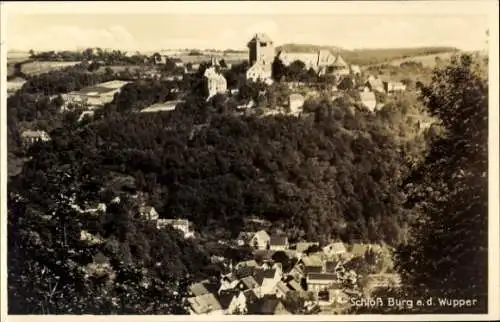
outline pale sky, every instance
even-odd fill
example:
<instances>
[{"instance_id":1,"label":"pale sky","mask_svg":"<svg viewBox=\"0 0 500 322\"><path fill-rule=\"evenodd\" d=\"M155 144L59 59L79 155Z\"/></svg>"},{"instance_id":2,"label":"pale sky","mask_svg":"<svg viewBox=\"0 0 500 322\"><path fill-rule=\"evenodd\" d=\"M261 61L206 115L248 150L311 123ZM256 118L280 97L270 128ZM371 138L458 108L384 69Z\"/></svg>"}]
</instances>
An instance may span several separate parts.
<instances>
[{"instance_id":1,"label":"pale sky","mask_svg":"<svg viewBox=\"0 0 500 322\"><path fill-rule=\"evenodd\" d=\"M285 43L302 43L338 46L345 49L432 46L451 46L466 50L485 48L486 36L485 32L489 27L488 16L479 14L431 15L363 15L327 14L323 15L235 14L218 15L210 14L90 14L16 14L8 14L6 37L8 50L56 50L95 47L145 51L165 49L191 48L244 49L248 41L255 32L265 32L277 45Z\"/></svg>"}]
</instances>

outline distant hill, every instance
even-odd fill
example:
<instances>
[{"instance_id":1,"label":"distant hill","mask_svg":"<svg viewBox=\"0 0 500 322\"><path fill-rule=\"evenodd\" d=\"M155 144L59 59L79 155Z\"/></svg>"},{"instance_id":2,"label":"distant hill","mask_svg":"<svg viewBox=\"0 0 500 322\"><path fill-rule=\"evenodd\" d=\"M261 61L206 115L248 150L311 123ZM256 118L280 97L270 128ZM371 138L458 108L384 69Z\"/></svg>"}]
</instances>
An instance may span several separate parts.
<instances>
[{"instance_id":1,"label":"distant hill","mask_svg":"<svg viewBox=\"0 0 500 322\"><path fill-rule=\"evenodd\" d=\"M306 53L311 52L315 52L319 50L328 50L336 54L341 54L348 63L363 65L370 65L386 63L400 59L408 59L415 56L423 56L457 52L460 51L456 48L452 47L425 47L403 48L388 48L360 49L350 50L335 46L289 43L277 47L277 51L282 50L290 52L302 52Z\"/></svg>"},{"instance_id":2,"label":"distant hill","mask_svg":"<svg viewBox=\"0 0 500 322\"><path fill-rule=\"evenodd\" d=\"M319 50L328 50L334 52L341 52L346 50L339 47L333 46L318 45L306 44L301 44L287 43L289 44L284 44L277 47L277 51L284 50L284 51L293 52L298 52L311 53L316 52Z\"/></svg>"}]
</instances>

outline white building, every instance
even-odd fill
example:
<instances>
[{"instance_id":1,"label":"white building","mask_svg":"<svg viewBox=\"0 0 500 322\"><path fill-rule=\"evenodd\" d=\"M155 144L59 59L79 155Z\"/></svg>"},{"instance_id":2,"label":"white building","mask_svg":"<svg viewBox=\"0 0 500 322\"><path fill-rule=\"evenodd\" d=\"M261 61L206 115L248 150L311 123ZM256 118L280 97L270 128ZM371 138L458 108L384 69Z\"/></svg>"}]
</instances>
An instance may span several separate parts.
<instances>
[{"instance_id":1,"label":"white building","mask_svg":"<svg viewBox=\"0 0 500 322\"><path fill-rule=\"evenodd\" d=\"M37 131L27 130L21 133L21 139L23 143L23 145L28 146L36 142L43 142L50 141L50 136L44 131Z\"/></svg>"},{"instance_id":2,"label":"white building","mask_svg":"<svg viewBox=\"0 0 500 322\"><path fill-rule=\"evenodd\" d=\"M210 67L205 70L204 77L206 78L208 94L208 98L210 98L219 93L225 93L227 90L227 82L224 76L216 72L215 68L214 67Z\"/></svg>"},{"instance_id":3,"label":"white building","mask_svg":"<svg viewBox=\"0 0 500 322\"><path fill-rule=\"evenodd\" d=\"M347 252L345 245L341 242L336 242L332 243L323 247L323 251L327 256L332 257L330 256L341 255Z\"/></svg>"},{"instance_id":4,"label":"white building","mask_svg":"<svg viewBox=\"0 0 500 322\"><path fill-rule=\"evenodd\" d=\"M305 100L303 96L299 94L291 94L289 97L289 105L290 113L294 114L298 114L303 106Z\"/></svg>"},{"instance_id":5,"label":"white building","mask_svg":"<svg viewBox=\"0 0 500 322\"><path fill-rule=\"evenodd\" d=\"M270 241L270 237L266 231L264 230L263 230L256 232L250 242L250 246L255 248L258 249L268 249L269 247Z\"/></svg>"},{"instance_id":6,"label":"white building","mask_svg":"<svg viewBox=\"0 0 500 322\"><path fill-rule=\"evenodd\" d=\"M171 226L175 229L179 230L183 232L185 238L190 238L194 237L194 231L193 231L191 222L185 219L158 219L157 222L157 226L158 228L162 228L167 226Z\"/></svg>"},{"instance_id":7,"label":"white building","mask_svg":"<svg viewBox=\"0 0 500 322\"><path fill-rule=\"evenodd\" d=\"M361 103L371 111L373 112L375 109L377 105L376 97L375 96L374 92L360 92Z\"/></svg>"},{"instance_id":8,"label":"white building","mask_svg":"<svg viewBox=\"0 0 500 322\"><path fill-rule=\"evenodd\" d=\"M176 109L177 105L184 102L183 100L171 100L173 101L168 101L160 103L157 103L145 108L140 111L142 113L152 113L157 112L172 111Z\"/></svg>"}]
</instances>

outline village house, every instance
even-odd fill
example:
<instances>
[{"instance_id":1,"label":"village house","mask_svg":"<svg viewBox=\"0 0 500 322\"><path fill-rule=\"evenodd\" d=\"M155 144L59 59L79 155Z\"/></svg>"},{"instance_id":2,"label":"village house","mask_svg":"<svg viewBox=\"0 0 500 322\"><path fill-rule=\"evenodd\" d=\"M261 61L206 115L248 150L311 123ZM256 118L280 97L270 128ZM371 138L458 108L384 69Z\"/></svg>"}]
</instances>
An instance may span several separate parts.
<instances>
[{"instance_id":1,"label":"village house","mask_svg":"<svg viewBox=\"0 0 500 322\"><path fill-rule=\"evenodd\" d=\"M277 284L282 278L282 269L277 267L269 269L262 269L256 272L255 279L260 286L260 295L263 296L267 294L274 294L275 290L274 289Z\"/></svg>"},{"instance_id":2,"label":"village house","mask_svg":"<svg viewBox=\"0 0 500 322\"><path fill-rule=\"evenodd\" d=\"M402 92L406 90L406 85L405 85L401 82L396 82L391 81L387 82L384 82L385 91L388 93Z\"/></svg>"},{"instance_id":3,"label":"village house","mask_svg":"<svg viewBox=\"0 0 500 322\"><path fill-rule=\"evenodd\" d=\"M226 93L227 89L227 82L224 76L216 72L215 68L214 67L210 67L205 70L204 76L206 80L206 84L208 93L208 99L212 97L217 94L221 94Z\"/></svg>"},{"instance_id":4,"label":"village house","mask_svg":"<svg viewBox=\"0 0 500 322\"><path fill-rule=\"evenodd\" d=\"M68 109L70 105L74 105L81 106L90 110L101 107L105 104L111 102L114 98L115 94L119 93L123 87L130 82L116 80L108 82L102 83L84 88L70 93L60 94L64 102L61 108L62 112Z\"/></svg>"},{"instance_id":5,"label":"village house","mask_svg":"<svg viewBox=\"0 0 500 322\"><path fill-rule=\"evenodd\" d=\"M28 147L37 142L45 142L50 141L50 136L44 131L40 131L26 130L21 133L21 138L22 144L26 147Z\"/></svg>"},{"instance_id":6,"label":"village house","mask_svg":"<svg viewBox=\"0 0 500 322\"><path fill-rule=\"evenodd\" d=\"M287 284L280 280L276 285L274 289L275 291L274 293L277 298L285 298L287 295L289 291Z\"/></svg>"},{"instance_id":7,"label":"village house","mask_svg":"<svg viewBox=\"0 0 500 322\"><path fill-rule=\"evenodd\" d=\"M156 54L154 56L154 63L157 64L166 64L167 60L168 60L168 56L164 55Z\"/></svg>"},{"instance_id":8,"label":"village house","mask_svg":"<svg viewBox=\"0 0 500 322\"><path fill-rule=\"evenodd\" d=\"M273 296L268 296L258 300L256 302L249 306L248 310L248 314L257 315L286 315L291 314L285 307L282 301Z\"/></svg>"},{"instance_id":9,"label":"village house","mask_svg":"<svg viewBox=\"0 0 500 322\"><path fill-rule=\"evenodd\" d=\"M341 76L349 75L350 73L349 65L347 64L343 58L339 55L338 55L334 63L333 64L333 74L338 77Z\"/></svg>"},{"instance_id":10,"label":"village house","mask_svg":"<svg viewBox=\"0 0 500 322\"><path fill-rule=\"evenodd\" d=\"M194 231L192 228L192 224L189 220L185 219L158 219L157 222L157 228L162 228L167 226L171 226L175 229L179 230L184 234L184 238L190 238L194 237Z\"/></svg>"},{"instance_id":11,"label":"village house","mask_svg":"<svg viewBox=\"0 0 500 322\"><path fill-rule=\"evenodd\" d=\"M233 314L236 312L243 314L248 314L248 308L256 302L258 301L258 297L252 289L248 289L243 291L240 291L238 295L233 297L228 307L227 312L229 314Z\"/></svg>"},{"instance_id":12,"label":"village house","mask_svg":"<svg viewBox=\"0 0 500 322\"><path fill-rule=\"evenodd\" d=\"M168 101L160 103L157 103L145 108L140 111L142 113L150 113L168 111L172 111L176 109L177 105L182 103L185 101L181 100L171 100L173 101Z\"/></svg>"},{"instance_id":13,"label":"village house","mask_svg":"<svg viewBox=\"0 0 500 322\"><path fill-rule=\"evenodd\" d=\"M296 242L295 248L297 255L300 256L305 255L306 251L313 246L317 246L320 244L317 242L298 242L297 244Z\"/></svg>"},{"instance_id":14,"label":"village house","mask_svg":"<svg viewBox=\"0 0 500 322\"><path fill-rule=\"evenodd\" d=\"M159 219L159 215L155 209L154 207L148 206L141 206L139 209L140 216L145 218L145 219L153 221L157 221Z\"/></svg>"},{"instance_id":15,"label":"village house","mask_svg":"<svg viewBox=\"0 0 500 322\"><path fill-rule=\"evenodd\" d=\"M360 92L360 98L362 105L369 109L372 113L374 111L377 105L376 97L374 93L375 92Z\"/></svg>"},{"instance_id":16,"label":"village house","mask_svg":"<svg viewBox=\"0 0 500 322\"><path fill-rule=\"evenodd\" d=\"M313 253L315 254L310 254L306 256L304 256L300 259L299 264L302 264L307 267L312 266L317 266L322 267L323 265L323 261L322 256L325 256L321 253Z\"/></svg>"},{"instance_id":17,"label":"village house","mask_svg":"<svg viewBox=\"0 0 500 322\"><path fill-rule=\"evenodd\" d=\"M188 298L187 301L189 305L189 313L192 315L199 315L206 314L221 315L225 313L220 303L214 294L209 293L200 296L192 297Z\"/></svg>"},{"instance_id":18,"label":"village house","mask_svg":"<svg viewBox=\"0 0 500 322\"><path fill-rule=\"evenodd\" d=\"M238 263L235 267L236 269L240 269L246 267L252 267L254 268L259 266L255 260L246 260L248 261L243 261Z\"/></svg>"},{"instance_id":19,"label":"village house","mask_svg":"<svg viewBox=\"0 0 500 322\"><path fill-rule=\"evenodd\" d=\"M230 273L222 275L220 281L220 286L218 291L219 293L223 291L230 290L231 290L237 287L240 283L240 281L237 276L234 272L230 272Z\"/></svg>"},{"instance_id":20,"label":"village house","mask_svg":"<svg viewBox=\"0 0 500 322\"><path fill-rule=\"evenodd\" d=\"M249 245L252 238L255 234L255 232L240 232L236 240L237 245L241 247L242 246Z\"/></svg>"},{"instance_id":21,"label":"village house","mask_svg":"<svg viewBox=\"0 0 500 322\"><path fill-rule=\"evenodd\" d=\"M240 282L240 289L245 290L255 290L260 288L260 284L257 281L254 276L247 276L243 278L242 278ZM258 293L260 293L260 290L258 290L257 294Z\"/></svg>"},{"instance_id":22,"label":"village house","mask_svg":"<svg viewBox=\"0 0 500 322\"><path fill-rule=\"evenodd\" d=\"M324 264L324 272L329 273L336 273L340 271L345 271L344 267L343 266L340 261L330 260L331 261L326 261Z\"/></svg>"},{"instance_id":23,"label":"village house","mask_svg":"<svg viewBox=\"0 0 500 322\"><path fill-rule=\"evenodd\" d=\"M288 281L287 282L287 286L289 290L293 292L297 292L301 293L301 294L305 292L304 288L303 288L298 279L293 278Z\"/></svg>"},{"instance_id":24,"label":"village house","mask_svg":"<svg viewBox=\"0 0 500 322\"><path fill-rule=\"evenodd\" d=\"M385 93L385 88L382 79L375 77L372 75L370 75L365 85L364 91L376 91L381 93Z\"/></svg>"},{"instance_id":25,"label":"village house","mask_svg":"<svg viewBox=\"0 0 500 322\"><path fill-rule=\"evenodd\" d=\"M345 245L341 242L336 242L328 244L324 247L323 248L323 252L329 257L337 256L343 254L347 251Z\"/></svg>"},{"instance_id":26,"label":"village house","mask_svg":"<svg viewBox=\"0 0 500 322\"><path fill-rule=\"evenodd\" d=\"M351 73L354 75L361 75L361 70L359 66L357 65L351 65Z\"/></svg>"},{"instance_id":27,"label":"village house","mask_svg":"<svg viewBox=\"0 0 500 322\"><path fill-rule=\"evenodd\" d=\"M80 233L80 240L85 242L89 245L95 245L99 244L103 242L103 239L100 237L92 234L85 230L82 230Z\"/></svg>"},{"instance_id":28,"label":"village house","mask_svg":"<svg viewBox=\"0 0 500 322\"><path fill-rule=\"evenodd\" d=\"M342 287L338 282L338 278L337 274L333 273L311 273L306 276L307 290L309 291L318 292L326 289L333 288L341 289Z\"/></svg>"},{"instance_id":29,"label":"village house","mask_svg":"<svg viewBox=\"0 0 500 322\"><path fill-rule=\"evenodd\" d=\"M301 110L304 104L305 99L304 98L302 95L298 94L291 94L289 97L289 107L290 113L294 114L298 114Z\"/></svg>"},{"instance_id":30,"label":"village house","mask_svg":"<svg viewBox=\"0 0 500 322\"><path fill-rule=\"evenodd\" d=\"M269 249L270 243L270 237L266 231L264 230L260 230L254 235L250 242L250 246L251 246L256 249Z\"/></svg>"},{"instance_id":31,"label":"village house","mask_svg":"<svg viewBox=\"0 0 500 322\"><path fill-rule=\"evenodd\" d=\"M205 294L214 293L217 289L216 285L212 282L208 280L192 284L189 286L188 291L189 296L194 297L205 295Z\"/></svg>"}]
</instances>

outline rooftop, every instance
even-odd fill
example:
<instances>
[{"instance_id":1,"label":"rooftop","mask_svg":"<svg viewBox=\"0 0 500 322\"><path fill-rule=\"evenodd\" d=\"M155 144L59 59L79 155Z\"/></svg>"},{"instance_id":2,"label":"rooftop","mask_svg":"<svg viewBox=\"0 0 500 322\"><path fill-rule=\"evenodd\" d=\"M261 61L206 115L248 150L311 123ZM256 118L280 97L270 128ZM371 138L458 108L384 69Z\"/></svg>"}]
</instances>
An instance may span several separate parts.
<instances>
[{"instance_id":1,"label":"rooftop","mask_svg":"<svg viewBox=\"0 0 500 322\"><path fill-rule=\"evenodd\" d=\"M171 100L173 101L168 101L154 104L141 110L141 113L149 112L170 111L175 110L177 105L184 102L183 100Z\"/></svg>"},{"instance_id":2,"label":"rooftop","mask_svg":"<svg viewBox=\"0 0 500 322\"><path fill-rule=\"evenodd\" d=\"M80 89L80 90L68 93L68 95L76 95L93 96L97 96L110 92L114 91L123 87L130 82L114 80L116 81L112 81L98 84Z\"/></svg>"},{"instance_id":3,"label":"rooftop","mask_svg":"<svg viewBox=\"0 0 500 322\"><path fill-rule=\"evenodd\" d=\"M259 286L259 284L253 276L248 276L243 278L242 277L241 281L246 288L249 289L253 289Z\"/></svg>"},{"instance_id":4,"label":"rooftop","mask_svg":"<svg viewBox=\"0 0 500 322\"><path fill-rule=\"evenodd\" d=\"M376 97L374 93L372 92L362 92L358 93L360 94L361 101L375 101L376 99Z\"/></svg>"},{"instance_id":5,"label":"rooftop","mask_svg":"<svg viewBox=\"0 0 500 322\"><path fill-rule=\"evenodd\" d=\"M47 137L48 135L45 131L41 131L37 130L36 131L30 130L25 130L27 131L23 131L21 135L23 137Z\"/></svg>"},{"instance_id":6,"label":"rooftop","mask_svg":"<svg viewBox=\"0 0 500 322\"><path fill-rule=\"evenodd\" d=\"M272 40L264 33L256 33L249 42L249 44L255 42L261 42L272 43Z\"/></svg>"},{"instance_id":7,"label":"rooftop","mask_svg":"<svg viewBox=\"0 0 500 322\"><path fill-rule=\"evenodd\" d=\"M310 247L314 245L318 245L318 243L316 242L300 242L296 244L296 251L299 252L305 252Z\"/></svg>"},{"instance_id":8,"label":"rooftop","mask_svg":"<svg viewBox=\"0 0 500 322\"><path fill-rule=\"evenodd\" d=\"M298 94L294 93L296 94L291 94L289 98L291 100L304 100L304 96L300 95L302 94Z\"/></svg>"},{"instance_id":9,"label":"rooftop","mask_svg":"<svg viewBox=\"0 0 500 322\"><path fill-rule=\"evenodd\" d=\"M270 238L270 245L282 246L287 245L288 241L287 237L286 236L276 235L272 235Z\"/></svg>"},{"instance_id":10,"label":"rooftop","mask_svg":"<svg viewBox=\"0 0 500 322\"><path fill-rule=\"evenodd\" d=\"M337 281L338 278L337 274L329 273L309 273L307 276L307 280L322 280L333 281Z\"/></svg>"},{"instance_id":11,"label":"rooftop","mask_svg":"<svg viewBox=\"0 0 500 322\"><path fill-rule=\"evenodd\" d=\"M195 313L200 314L208 313L215 310L221 310L222 307L219 301L214 294L210 293L206 294L200 296L187 298L187 300L190 305L192 309Z\"/></svg>"},{"instance_id":12,"label":"rooftop","mask_svg":"<svg viewBox=\"0 0 500 322\"><path fill-rule=\"evenodd\" d=\"M207 283L202 282L200 283L196 283L189 286L189 291L195 296L201 296L207 294L211 293L210 292L207 288L206 285Z\"/></svg>"}]
</instances>

